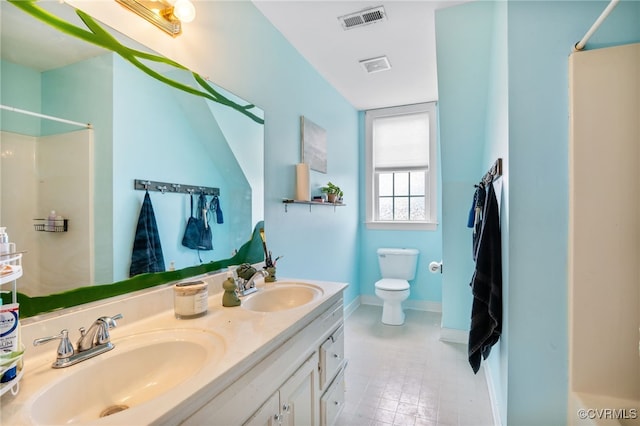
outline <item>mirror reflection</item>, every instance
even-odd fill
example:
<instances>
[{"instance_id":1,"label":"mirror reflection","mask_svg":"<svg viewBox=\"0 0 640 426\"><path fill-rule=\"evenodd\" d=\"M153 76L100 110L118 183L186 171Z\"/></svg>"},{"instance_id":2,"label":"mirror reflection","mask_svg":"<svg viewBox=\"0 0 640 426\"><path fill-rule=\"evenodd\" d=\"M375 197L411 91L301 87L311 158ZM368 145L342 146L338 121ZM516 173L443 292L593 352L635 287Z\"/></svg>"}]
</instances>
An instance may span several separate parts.
<instances>
[{"instance_id":1,"label":"mirror reflection","mask_svg":"<svg viewBox=\"0 0 640 426\"><path fill-rule=\"evenodd\" d=\"M191 209L190 196L184 193L149 191L161 243L165 267L179 269L229 257L250 238L254 225L263 219L263 124L234 108L182 91L152 77L116 54L55 30L6 2L1 2L1 71L0 150L2 157L0 181L0 221L19 250L26 250L23 260L24 274L19 283L20 291L30 296L58 293L81 286L121 281L129 277L134 237L145 191L133 188L136 179L219 188L219 204L222 221L212 212L208 213L213 250L192 250L181 244ZM192 72L163 64L155 70L172 81L196 87ZM52 214L68 220L67 232L36 231L36 219L46 219ZM46 1L42 7L80 27L85 27L69 5ZM145 48L101 24L124 45L148 52ZM214 90L237 105L249 103L212 84ZM263 113L252 106L251 113L262 119ZM194 208L200 194L194 194ZM60 122L55 117L76 123ZM208 207L213 198L207 195Z\"/></svg>"}]
</instances>

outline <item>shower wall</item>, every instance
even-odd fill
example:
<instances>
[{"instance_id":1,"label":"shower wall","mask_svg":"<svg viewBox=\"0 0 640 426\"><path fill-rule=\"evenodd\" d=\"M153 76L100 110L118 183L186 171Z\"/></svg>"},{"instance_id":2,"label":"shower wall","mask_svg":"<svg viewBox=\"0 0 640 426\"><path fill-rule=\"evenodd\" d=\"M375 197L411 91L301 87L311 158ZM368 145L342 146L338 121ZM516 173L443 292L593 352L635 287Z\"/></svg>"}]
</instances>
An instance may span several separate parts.
<instances>
[{"instance_id":1,"label":"shower wall","mask_svg":"<svg viewBox=\"0 0 640 426\"><path fill-rule=\"evenodd\" d=\"M571 54L569 61L570 99L570 216L569 245L570 391L631 399L640 399L640 364L639 349L640 301L640 127L640 43Z\"/></svg>"},{"instance_id":2,"label":"shower wall","mask_svg":"<svg viewBox=\"0 0 640 426\"><path fill-rule=\"evenodd\" d=\"M18 282L19 291L32 296L62 292L93 281L93 158L93 130L83 130L59 135L35 137L6 132L0 132L0 150L2 154L0 184L0 225L6 227L11 241L16 243L17 250L26 252L23 256L24 275ZM37 232L34 227L34 219L47 217L51 209L69 220L67 232Z\"/></svg>"}]
</instances>

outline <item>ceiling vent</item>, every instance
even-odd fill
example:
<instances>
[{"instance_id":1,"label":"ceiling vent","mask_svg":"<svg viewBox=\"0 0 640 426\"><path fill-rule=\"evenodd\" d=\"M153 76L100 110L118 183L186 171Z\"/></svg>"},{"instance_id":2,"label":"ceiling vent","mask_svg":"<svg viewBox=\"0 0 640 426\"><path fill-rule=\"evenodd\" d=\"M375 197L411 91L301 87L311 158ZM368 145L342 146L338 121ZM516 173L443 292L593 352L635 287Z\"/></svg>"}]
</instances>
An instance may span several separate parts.
<instances>
[{"instance_id":1,"label":"ceiling vent","mask_svg":"<svg viewBox=\"0 0 640 426\"><path fill-rule=\"evenodd\" d=\"M339 20L344 30L362 26L386 20L386 15L383 5L378 7L372 8L349 14L338 17Z\"/></svg>"},{"instance_id":2,"label":"ceiling vent","mask_svg":"<svg viewBox=\"0 0 640 426\"><path fill-rule=\"evenodd\" d=\"M391 68L390 62L386 56L378 57L359 61L360 63L365 69L369 73L373 73L388 70Z\"/></svg>"}]
</instances>

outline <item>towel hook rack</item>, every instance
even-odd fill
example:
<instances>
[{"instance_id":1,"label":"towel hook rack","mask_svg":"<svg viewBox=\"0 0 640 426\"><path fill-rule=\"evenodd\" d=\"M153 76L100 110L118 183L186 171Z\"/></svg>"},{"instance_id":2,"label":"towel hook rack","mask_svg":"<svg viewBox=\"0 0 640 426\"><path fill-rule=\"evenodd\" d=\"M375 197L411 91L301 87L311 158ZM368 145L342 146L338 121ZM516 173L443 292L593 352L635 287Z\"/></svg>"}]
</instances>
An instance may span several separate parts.
<instances>
[{"instance_id":1,"label":"towel hook rack","mask_svg":"<svg viewBox=\"0 0 640 426\"><path fill-rule=\"evenodd\" d=\"M216 187L210 187L197 185L190 185L174 183L160 182L147 180L135 179L134 182L134 189L137 190L158 191L164 194L168 192L174 193L193 194L196 192L205 194L206 195L220 196L220 189Z\"/></svg>"},{"instance_id":2,"label":"towel hook rack","mask_svg":"<svg viewBox=\"0 0 640 426\"><path fill-rule=\"evenodd\" d=\"M482 177L481 182L486 185L491 183L497 178L502 176L503 170L502 158L498 158L484 176Z\"/></svg>"}]
</instances>

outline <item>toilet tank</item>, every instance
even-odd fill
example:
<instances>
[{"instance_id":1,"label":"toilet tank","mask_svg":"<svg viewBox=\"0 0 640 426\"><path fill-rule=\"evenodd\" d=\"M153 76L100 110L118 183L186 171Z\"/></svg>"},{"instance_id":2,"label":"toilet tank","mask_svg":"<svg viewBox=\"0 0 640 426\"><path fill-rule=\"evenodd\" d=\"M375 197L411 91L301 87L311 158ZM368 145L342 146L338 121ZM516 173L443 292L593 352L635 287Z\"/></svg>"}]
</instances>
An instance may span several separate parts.
<instances>
[{"instance_id":1,"label":"toilet tank","mask_svg":"<svg viewBox=\"0 0 640 426\"><path fill-rule=\"evenodd\" d=\"M379 265L382 278L392 278L410 280L414 279L415 276L419 251L417 249L403 248L379 248L377 251Z\"/></svg>"}]
</instances>

